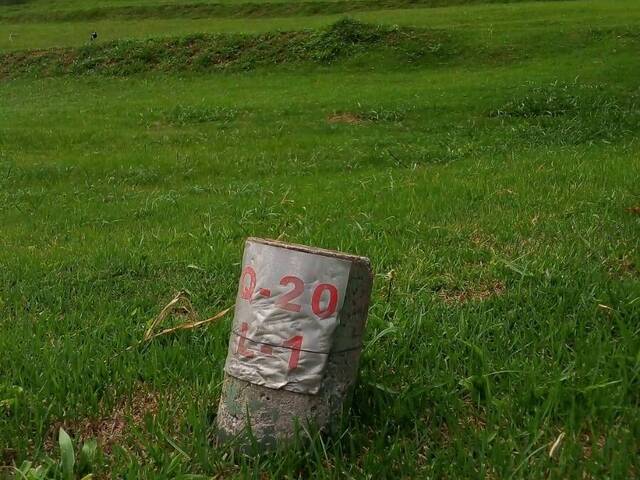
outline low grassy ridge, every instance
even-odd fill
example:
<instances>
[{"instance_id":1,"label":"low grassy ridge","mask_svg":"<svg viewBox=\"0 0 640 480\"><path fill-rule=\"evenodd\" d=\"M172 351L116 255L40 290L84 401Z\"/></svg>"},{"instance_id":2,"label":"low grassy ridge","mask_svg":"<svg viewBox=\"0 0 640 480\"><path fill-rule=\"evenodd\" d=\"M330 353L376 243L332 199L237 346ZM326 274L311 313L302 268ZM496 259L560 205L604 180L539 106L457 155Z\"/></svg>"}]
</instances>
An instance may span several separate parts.
<instances>
[{"instance_id":1,"label":"low grassy ridge","mask_svg":"<svg viewBox=\"0 0 640 480\"><path fill-rule=\"evenodd\" d=\"M640 94L637 28L630 22L599 23L599 15L578 22L502 24L497 6L492 34L449 28L429 29L377 26L348 20L321 29L259 35L204 35L3 54L0 87L0 224L0 478L40 466L53 477L61 472L57 432L62 425L76 447L97 438L97 454L75 471L110 478L443 478L633 478L639 474L640 393ZM203 318L234 302L243 243L246 236L265 236L370 256L376 276L362 366L351 413L339 435L313 439L279 453L248 458L211 443L231 321L158 339L142 350L125 350L141 338L148 322L180 290L186 289Z\"/></svg>"},{"instance_id":2,"label":"low grassy ridge","mask_svg":"<svg viewBox=\"0 0 640 480\"><path fill-rule=\"evenodd\" d=\"M407 61L444 57L453 50L453 44L445 51L442 42L448 39L446 33L420 32L368 25L345 19L320 32L280 32L257 35L196 35L182 38L141 41L116 42L94 47L73 48L34 52L29 51L3 55L0 76L31 75L88 74L127 75L151 70L170 72L240 69L245 70L261 66L306 62L327 63L358 54L384 53L390 49Z\"/></svg>"},{"instance_id":3,"label":"low grassy ridge","mask_svg":"<svg viewBox=\"0 0 640 480\"><path fill-rule=\"evenodd\" d=\"M337 62L361 65L367 62L380 61L389 68L430 66L437 67L449 64L480 65L484 63L507 64L533 56L546 54L543 46L531 42L531 37L523 37L509 45L502 44L490 45L475 43L469 36L460 33L452 34L444 30L416 29L368 25L347 18L319 31L279 32L256 35L195 35L179 38L116 42L82 47L17 52L0 55L0 77L75 75L82 74L116 75L123 76L150 71L160 71L165 73L247 70L268 66L292 64L315 64L326 65ZM621 41L637 46L640 38L640 29L621 28L579 30L567 38L561 31L553 37L557 53L589 48L602 43L613 46Z\"/></svg>"},{"instance_id":4,"label":"low grassy ridge","mask_svg":"<svg viewBox=\"0 0 640 480\"><path fill-rule=\"evenodd\" d=\"M471 40L468 45L474 52L481 46L486 49L494 49L500 45L520 47L521 39L543 38L535 43L545 44L552 39L561 45L567 38L561 33L592 29L637 29L640 25L640 14L635 7L635 0L618 0L613 3L603 0L555 2L531 2L480 4L474 3L451 7L428 7L417 5L404 9L351 11L349 16L361 22L418 29L436 29L468 36ZM332 14L325 11L313 15L269 17L260 16L189 18L184 16L168 17L153 16L145 19L107 18L88 20L47 22L45 18L39 22L0 22L0 51L14 51L61 47L77 47L136 39L141 40L191 36L195 34L261 34L279 32L298 32L302 30L322 30L343 18L342 14ZM89 35L93 30L98 33L97 41L91 42ZM23 14L31 10L27 6L13 9ZM43 4L35 2L32 8L42 12Z\"/></svg>"},{"instance_id":5,"label":"low grassy ridge","mask_svg":"<svg viewBox=\"0 0 640 480\"><path fill-rule=\"evenodd\" d=\"M108 18L125 19L164 18L185 17L190 18L223 17L271 17L321 15L385 9L397 9L499 3L517 3L525 0L319 0L295 2L286 1L266 2L256 2L242 1L223 3L198 2L194 3L140 3L142 4L96 6L88 8L83 8L55 10L41 8L21 10L0 14L0 21L9 22L43 22L85 21Z\"/></svg>"}]
</instances>

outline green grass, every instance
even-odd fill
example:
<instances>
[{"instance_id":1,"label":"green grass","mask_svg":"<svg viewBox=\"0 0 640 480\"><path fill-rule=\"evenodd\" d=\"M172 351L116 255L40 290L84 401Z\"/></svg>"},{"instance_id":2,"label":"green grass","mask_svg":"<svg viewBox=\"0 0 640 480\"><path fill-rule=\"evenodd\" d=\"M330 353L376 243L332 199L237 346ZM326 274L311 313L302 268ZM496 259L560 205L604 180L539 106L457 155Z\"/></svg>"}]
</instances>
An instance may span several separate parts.
<instances>
[{"instance_id":1,"label":"green grass","mask_svg":"<svg viewBox=\"0 0 640 480\"><path fill-rule=\"evenodd\" d=\"M640 27L640 17L635 0L618 0L613 4L607 0L577 0L564 2L540 2L494 5L474 5L454 7L426 8L356 12L350 12L349 16L361 21L391 25L445 29L465 32L493 43L508 40L513 36L528 35L532 33L559 35L566 30L570 31L578 26L600 28ZM307 28L322 28L342 18L342 14L300 17L263 18L259 17L233 18L148 18L143 21L120 19L101 19L85 21L42 23L0 23L0 51L10 51L41 48L88 45L89 41L89 32L98 31L100 44L123 39L142 39L188 35L198 33L264 33L276 30L295 31Z\"/></svg>"},{"instance_id":2,"label":"green grass","mask_svg":"<svg viewBox=\"0 0 640 480\"><path fill-rule=\"evenodd\" d=\"M298 478L633 478L640 470L637 453L640 436L640 218L633 207L640 207L640 101L637 8L631 1L603 16L604 1L434 9L433 31L390 30L408 35L409 39L357 44L319 32L303 32L305 42L327 37L342 53L327 60L298 55L297 43L266 51L284 60L274 67L271 56L247 68L191 69L182 52L162 53L162 69L151 61L132 70L46 72L34 52L24 54L24 69L0 81L0 327L0 476L26 460L57 470L56 428L63 424L77 446L94 434L103 442L93 467L104 478L173 478L191 473L207 477ZM142 337L147 323L178 290L188 289L200 314L214 314L234 301L243 243L247 235L277 238L370 256L377 275L355 403L341 435L252 459L211 444L231 319L204 330L182 333L156 341L145 350L123 351ZM105 448L99 421L110 422L125 404L139 402L141 390L156 400L143 405L115 445ZM413 34L439 35L444 53L431 62L397 54L414 50ZM98 45L106 66L116 58L115 48L167 45L166 40ZM377 13L383 23L409 22L420 10ZM471 11L481 12L485 22L466 32ZM345 113L359 120L353 124L327 121ZM552 459L549 448L562 432L566 436ZM237 47L238 36L226 35L216 39ZM391 293L387 273L396 272Z\"/></svg>"},{"instance_id":3,"label":"green grass","mask_svg":"<svg viewBox=\"0 0 640 480\"><path fill-rule=\"evenodd\" d=\"M10 3L2 7L0 16L3 20L30 21L41 19L48 21L73 20L86 20L98 18L130 18L170 17L267 16L295 16L307 14L332 13L342 13L355 11L398 8L433 7L472 4L503 3L518 3L537 0L311 0L299 2L288 0L256 0L224 0L220 2L207 0L196 0L192 2L177 2L169 0L111 0L96 2L80 2L74 0L61 3L43 1ZM8 3L17 0L3 0Z\"/></svg>"}]
</instances>

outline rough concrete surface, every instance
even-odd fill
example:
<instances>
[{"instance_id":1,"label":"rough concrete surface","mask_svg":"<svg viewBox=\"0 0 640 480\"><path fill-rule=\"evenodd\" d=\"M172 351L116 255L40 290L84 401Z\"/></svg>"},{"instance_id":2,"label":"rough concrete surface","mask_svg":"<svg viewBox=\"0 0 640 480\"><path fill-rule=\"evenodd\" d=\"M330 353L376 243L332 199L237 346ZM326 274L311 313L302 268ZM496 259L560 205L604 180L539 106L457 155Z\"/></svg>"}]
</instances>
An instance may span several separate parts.
<instances>
[{"instance_id":1,"label":"rough concrete surface","mask_svg":"<svg viewBox=\"0 0 640 480\"><path fill-rule=\"evenodd\" d=\"M254 238L250 240L300 251L343 258L352 262L349 278L339 322L320 391L316 395L303 394L260 386L226 375L224 380L217 418L219 440L242 438L242 434L247 432L248 425L258 445L264 448L273 448L279 443L293 438L296 430L296 425L311 425L323 431L331 431L348 407L357 374L373 279L369 259L331 251Z\"/></svg>"}]
</instances>

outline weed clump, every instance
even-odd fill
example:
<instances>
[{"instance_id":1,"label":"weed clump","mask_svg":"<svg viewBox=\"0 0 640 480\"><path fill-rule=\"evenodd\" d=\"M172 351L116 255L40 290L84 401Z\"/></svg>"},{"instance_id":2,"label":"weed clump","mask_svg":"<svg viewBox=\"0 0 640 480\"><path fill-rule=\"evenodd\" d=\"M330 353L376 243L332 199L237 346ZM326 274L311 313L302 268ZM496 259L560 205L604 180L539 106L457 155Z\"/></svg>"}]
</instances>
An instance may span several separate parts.
<instances>
[{"instance_id":1,"label":"weed clump","mask_svg":"<svg viewBox=\"0 0 640 480\"><path fill-rule=\"evenodd\" d=\"M375 107L377 108L360 108L349 111L338 111L327 117L328 123L336 123L357 124L365 122L375 122L396 123L401 122L405 119L410 108L398 107L400 108Z\"/></svg>"},{"instance_id":2,"label":"weed clump","mask_svg":"<svg viewBox=\"0 0 640 480\"><path fill-rule=\"evenodd\" d=\"M377 44L391 32L390 28L379 26L366 24L349 18L345 18L335 23L325 30L313 36L311 40L305 47L311 59L321 62L331 62L347 54L351 54L356 50L365 48Z\"/></svg>"},{"instance_id":3,"label":"weed clump","mask_svg":"<svg viewBox=\"0 0 640 480\"><path fill-rule=\"evenodd\" d=\"M524 118L547 117L555 117L576 111L580 105L580 99L578 88L575 84L565 84L554 81L551 85L534 86L522 96L515 97L507 102L501 107L491 112L491 116L498 117L519 117Z\"/></svg>"},{"instance_id":4,"label":"weed clump","mask_svg":"<svg viewBox=\"0 0 640 480\"><path fill-rule=\"evenodd\" d=\"M358 113L360 117L366 120L374 122L400 122L406 118L408 110L409 109L403 108L390 109L383 107L365 110Z\"/></svg>"},{"instance_id":5,"label":"weed clump","mask_svg":"<svg viewBox=\"0 0 640 480\"><path fill-rule=\"evenodd\" d=\"M225 107L209 106L204 106L182 105L181 104L164 113L164 117L167 122L175 125L184 126L190 124L197 124L215 122L219 122L226 123L234 119L237 113L235 109Z\"/></svg>"},{"instance_id":6,"label":"weed clump","mask_svg":"<svg viewBox=\"0 0 640 480\"><path fill-rule=\"evenodd\" d=\"M530 86L526 92L509 100L502 106L488 113L491 118L510 119L510 131L522 140L528 140L531 145L542 143L578 144L599 141L611 141L624 135L637 131L640 124L640 92L617 92L600 85L588 85L575 82L568 83L554 82L548 85Z\"/></svg>"}]
</instances>

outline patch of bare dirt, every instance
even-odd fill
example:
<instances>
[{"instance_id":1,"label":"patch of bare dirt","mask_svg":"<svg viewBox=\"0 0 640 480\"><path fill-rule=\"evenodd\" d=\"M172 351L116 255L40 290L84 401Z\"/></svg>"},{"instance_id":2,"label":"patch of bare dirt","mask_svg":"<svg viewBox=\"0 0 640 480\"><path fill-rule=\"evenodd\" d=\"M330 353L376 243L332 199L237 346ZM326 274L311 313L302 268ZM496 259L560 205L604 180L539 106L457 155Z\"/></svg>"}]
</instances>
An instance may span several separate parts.
<instances>
[{"instance_id":1,"label":"patch of bare dirt","mask_svg":"<svg viewBox=\"0 0 640 480\"><path fill-rule=\"evenodd\" d=\"M46 446L47 450L53 450L57 444L58 431L61 426L74 440L74 442L83 442L90 439L95 438L104 452L110 453L113 446L122 443L128 435L132 425L142 425L147 414L154 419L158 412L160 403L158 394L146 388L140 388L130 397L121 399L110 412L100 417L77 420L68 420L57 422L52 425Z\"/></svg>"},{"instance_id":2,"label":"patch of bare dirt","mask_svg":"<svg viewBox=\"0 0 640 480\"><path fill-rule=\"evenodd\" d=\"M639 273L639 269L638 268L629 258L625 256L621 261L620 264L620 271L624 273L624 274L628 274L630 275Z\"/></svg>"},{"instance_id":3,"label":"patch of bare dirt","mask_svg":"<svg viewBox=\"0 0 640 480\"><path fill-rule=\"evenodd\" d=\"M486 233L479 229L474 229L471 233L469 239L473 246L477 248L485 248L495 252L495 246L496 242L494 237Z\"/></svg>"},{"instance_id":4,"label":"patch of bare dirt","mask_svg":"<svg viewBox=\"0 0 640 480\"><path fill-rule=\"evenodd\" d=\"M502 282L498 281L488 285L458 289L442 289L438 291L438 295L444 302L449 304L464 303L471 301L484 301L490 298L504 294L505 286Z\"/></svg>"},{"instance_id":5,"label":"patch of bare dirt","mask_svg":"<svg viewBox=\"0 0 640 480\"><path fill-rule=\"evenodd\" d=\"M345 124L351 124L351 125L364 123L364 121L359 115L352 113L346 112L342 112L344 113L339 113L333 114L327 117L327 122L331 124L336 124L340 123Z\"/></svg>"},{"instance_id":6,"label":"patch of bare dirt","mask_svg":"<svg viewBox=\"0 0 640 480\"><path fill-rule=\"evenodd\" d=\"M461 427L469 427L475 430L481 431L485 429L487 422L483 410L476 405L470 398L465 398L464 402L466 406L466 415L459 417L459 423Z\"/></svg>"},{"instance_id":7,"label":"patch of bare dirt","mask_svg":"<svg viewBox=\"0 0 640 480\"><path fill-rule=\"evenodd\" d=\"M14 464L17 457L17 451L12 448L5 448L0 451L0 472L3 467L9 467Z\"/></svg>"},{"instance_id":8,"label":"patch of bare dirt","mask_svg":"<svg viewBox=\"0 0 640 480\"><path fill-rule=\"evenodd\" d=\"M608 260L608 271L610 275L615 276L621 277L630 276L635 276L640 274L640 269L628 255L624 255L620 258L612 259Z\"/></svg>"},{"instance_id":9,"label":"patch of bare dirt","mask_svg":"<svg viewBox=\"0 0 640 480\"><path fill-rule=\"evenodd\" d=\"M588 460L592 458L594 448L601 451L603 449L606 442L606 437L603 435L601 435L597 438L593 438L592 434L586 433L581 434L579 439L582 449L583 457Z\"/></svg>"}]
</instances>

